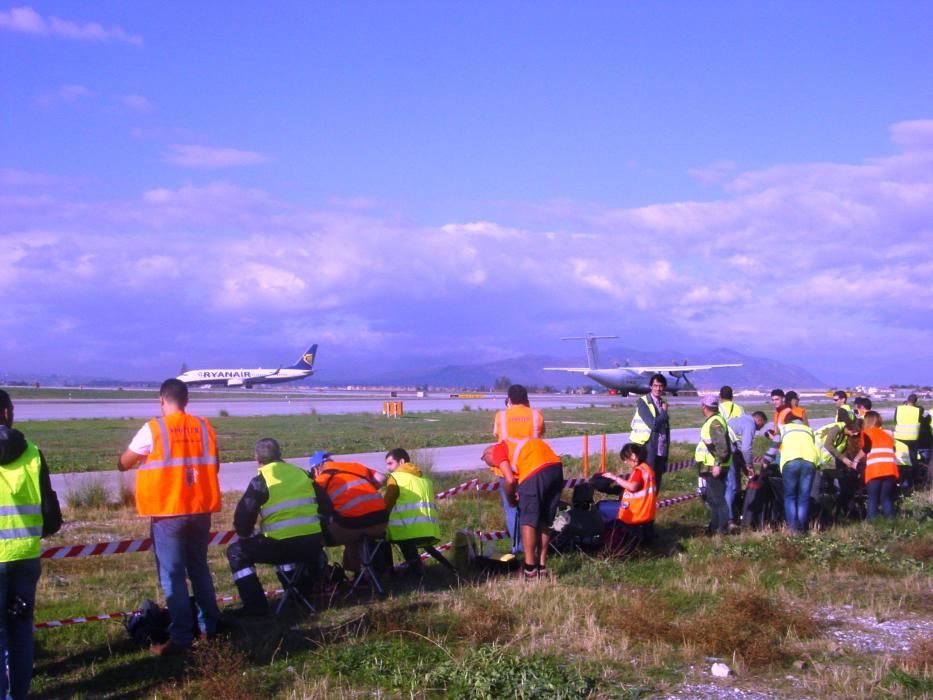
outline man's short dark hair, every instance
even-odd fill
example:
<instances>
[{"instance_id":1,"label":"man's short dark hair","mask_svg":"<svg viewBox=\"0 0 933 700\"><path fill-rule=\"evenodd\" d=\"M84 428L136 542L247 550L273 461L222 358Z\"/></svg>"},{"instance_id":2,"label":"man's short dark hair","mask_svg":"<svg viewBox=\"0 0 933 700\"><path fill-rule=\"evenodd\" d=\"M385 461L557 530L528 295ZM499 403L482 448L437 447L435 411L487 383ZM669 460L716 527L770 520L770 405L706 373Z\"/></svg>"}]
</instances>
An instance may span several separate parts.
<instances>
[{"instance_id":1,"label":"man's short dark hair","mask_svg":"<svg viewBox=\"0 0 933 700\"><path fill-rule=\"evenodd\" d=\"M404 461L410 463L411 463L411 459L408 452L402 448L395 448L390 450L386 454L386 459L391 458L398 462Z\"/></svg>"},{"instance_id":2,"label":"man's short dark hair","mask_svg":"<svg viewBox=\"0 0 933 700\"><path fill-rule=\"evenodd\" d=\"M752 414L753 418L757 417L761 419L763 423L766 423L768 419L765 413L761 411L756 411Z\"/></svg>"},{"instance_id":3,"label":"man's short dark hair","mask_svg":"<svg viewBox=\"0 0 933 700\"><path fill-rule=\"evenodd\" d=\"M4 390L0 389L0 411L12 409L13 405L11 398L8 393Z\"/></svg>"},{"instance_id":4,"label":"man's short dark hair","mask_svg":"<svg viewBox=\"0 0 933 700\"><path fill-rule=\"evenodd\" d=\"M782 389L776 388L771 391L770 396L773 397L778 397L785 398L785 393Z\"/></svg>"},{"instance_id":5,"label":"man's short dark hair","mask_svg":"<svg viewBox=\"0 0 933 700\"><path fill-rule=\"evenodd\" d=\"M862 407L866 408L866 410L872 410L872 402L870 398L861 396L855 398L854 403L855 406Z\"/></svg>"},{"instance_id":6,"label":"man's short dark hair","mask_svg":"<svg viewBox=\"0 0 933 700\"><path fill-rule=\"evenodd\" d=\"M511 404L516 405L522 405L529 406L529 399L527 390L523 385L517 384L513 384L508 389L507 395Z\"/></svg>"},{"instance_id":7,"label":"man's short dark hair","mask_svg":"<svg viewBox=\"0 0 933 700\"><path fill-rule=\"evenodd\" d=\"M720 399L729 401L733 400L733 389L730 385L725 385L721 387L719 394Z\"/></svg>"},{"instance_id":8,"label":"man's short dark hair","mask_svg":"<svg viewBox=\"0 0 933 700\"><path fill-rule=\"evenodd\" d=\"M785 393L785 400L789 402L793 400L799 401L799 396L796 391L790 390Z\"/></svg>"},{"instance_id":9,"label":"man's short dark hair","mask_svg":"<svg viewBox=\"0 0 933 700\"><path fill-rule=\"evenodd\" d=\"M847 400L848 396L846 392L841 390L838 390L833 393L834 398L843 400L843 401Z\"/></svg>"},{"instance_id":10,"label":"man's short dark hair","mask_svg":"<svg viewBox=\"0 0 933 700\"><path fill-rule=\"evenodd\" d=\"M654 373L650 378L649 382L649 386L654 383L658 382L662 384L665 389L668 383L666 378L663 374L659 373Z\"/></svg>"},{"instance_id":11,"label":"man's short dark hair","mask_svg":"<svg viewBox=\"0 0 933 700\"><path fill-rule=\"evenodd\" d=\"M910 404L916 404L918 399L918 395L914 393L911 393L907 398L907 402Z\"/></svg>"},{"instance_id":12,"label":"man's short dark hair","mask_svg":"<svg viewBox=\"0 0 933 700\"><path fill-rule=\"evenodd\" d=\"M176 378L171 378L165 380L160 387L160 396L164 398L167 402L183 407L187 406L188 400L188 388L186 384Z\"/></svg>"},{"instance_id":13,"label":"man's short dark hair","mask_svg":"<svg viewBox=\"0 0 933 700\"><path fill-rule=\"evenodd\" d=\"M281 450L277 441L272 438L262 438L255 443L255 454L257 462L262 465L268 464L274 462L281 461Z\"/></svg>"}]
</instances>

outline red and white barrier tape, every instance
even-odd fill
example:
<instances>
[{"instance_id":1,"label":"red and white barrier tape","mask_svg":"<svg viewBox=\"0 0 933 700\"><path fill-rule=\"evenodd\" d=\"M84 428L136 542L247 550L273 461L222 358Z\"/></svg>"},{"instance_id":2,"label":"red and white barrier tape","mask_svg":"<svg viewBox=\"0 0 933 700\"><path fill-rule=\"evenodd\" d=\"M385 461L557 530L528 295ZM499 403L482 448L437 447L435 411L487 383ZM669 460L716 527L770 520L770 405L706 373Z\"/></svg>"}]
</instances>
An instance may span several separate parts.
<instances>
[{"instance_id":1,"label":"red and white barrier tape","mask_svg":"<svg viewBox=\"0 0 933 700\"><path fill-rule=\"evenodd\" d=\"M41 554L42 559L82 558L84 557L123 554L148 551L152 548L152 540L148 538L114 541L91 544L64 545L44 548ZM445 500L464 492L472 490L487 492L497 491L500 487L500 482L480 482L477 477L434 495L437 500ZM234 530L223 532L212 532L208 546L217 546L232 543L238 539ZM693 465L692 461L683 461L669 465L667 471L672 472L681 470ZM573 488L588 481L587 479L578 477L565 480L564 488Z\"/></svg>"}]
</instances>

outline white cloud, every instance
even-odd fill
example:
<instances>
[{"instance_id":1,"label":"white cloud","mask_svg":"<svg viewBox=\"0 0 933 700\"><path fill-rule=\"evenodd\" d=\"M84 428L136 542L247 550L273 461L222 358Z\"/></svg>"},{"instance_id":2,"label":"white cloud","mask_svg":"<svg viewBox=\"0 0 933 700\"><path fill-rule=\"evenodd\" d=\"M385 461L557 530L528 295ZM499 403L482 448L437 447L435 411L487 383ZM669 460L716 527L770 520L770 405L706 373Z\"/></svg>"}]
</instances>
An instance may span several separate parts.
<instances>
[{"instance_id":1,"label":"white cloud","mask_svg":"<svg viewBox=\"0 0 933 700\"><path fill-rule=\"evenodd\" d=\"M122 96L119 101L122 106L131 111L141 113L150 113L154 108L152 102L144 96L133 94Z\"/></svg>"},{"instance_id":2,"label":"white cloud","mask_svg":"<svg viewBox=\"0 0 933 700\"><path fill-rule=\"evenodd\" d=\"M169 163L183 167L201 169L213 169L260 164L267 161L268 157L256 152L231 148L217 148L199 145L187 144L176 144L168 146L169 152L163 155L163 161Z\"/></svg>"},{"instance_id":3,"label":"white cloud","mask_svg":"<svg viewBox=\"0 0 933 700\"><path fill-rule=\"evenodd\" d=\"M45 18L30 7L19 7L0 12L0 30L36 36L63 38L75 40L108 42L114 41L138 45L143 45L143 38L137 34L132 34L117 26L106 28L96 22L78 22L65 20L52 16Z\"/></svg>"},{"instance_id":4,"label":"white cloud","mask_svg":"<svg viewBox=\"0 0 933 700\"><path fill-rule=\"evenodd\" d=\"M37 97L36 102L43 107L51 107L58 104L75 105L85 102L92 98L96 97L97 93L84 85L76 84L61 85L56 91L42 93Z\"/></svg>"},{"instance_id":5,"label":"white cloud","mask_svg":"<svg viewBox=\"0 0 933 700\"><path fill-rule=\"evenodd\" d=\"M904 121L893 124L890 128L891 139L895 143L909 148L924 149L933 149L933 120L914 120L912 121Z\"/></svg>"}]
</instances>

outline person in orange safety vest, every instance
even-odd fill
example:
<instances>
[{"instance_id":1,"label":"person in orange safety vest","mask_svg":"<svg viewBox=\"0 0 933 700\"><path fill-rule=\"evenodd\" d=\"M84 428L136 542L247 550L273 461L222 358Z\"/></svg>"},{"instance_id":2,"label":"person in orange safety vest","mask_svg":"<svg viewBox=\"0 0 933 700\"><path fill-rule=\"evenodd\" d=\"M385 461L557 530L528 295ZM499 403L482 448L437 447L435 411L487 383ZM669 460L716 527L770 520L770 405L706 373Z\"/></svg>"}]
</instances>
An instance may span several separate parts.
<instances>
[{"instance_id":1,"label":"person in orange safety vest","mask_svg":"<svg viewBox=\"0 0 933 700\"><path fill-rule=\"evenodd\" d=\"M868 410L864 416L860 450L854 459L845 462L854 469L864 457L866 461L864 476L868 498L868 519L872 520L878 515L879 503L886 518L894 518L894 506L893 502L899 476L899 471L895 457L895 449L894 438L882 428L883 422L879 412Z\"/></svg>"},{"instance_id":2,"label":"person in orange safety vest","mask_svg":"<svg viewBox=\"0 0 933 700\"><path fill-rule=\"evenodd\" d=\"M170 615L169 640L163 644L154 644L149 650L156 655L180 654L190 649L196 630L188 593L187 578L191 581L192 591L199 610L198 628L209 637L215 633L219 612L207 559L212 513L222 509L218 478L219 458L214 429L207 420L187 413L188 387L178 379L167 379L160 387L161 416L146 422L117 461L121 472L138 467L136 482L136 502L139 515L151 517L151 534L159 579Z\"/></svg>"}]
</instances>

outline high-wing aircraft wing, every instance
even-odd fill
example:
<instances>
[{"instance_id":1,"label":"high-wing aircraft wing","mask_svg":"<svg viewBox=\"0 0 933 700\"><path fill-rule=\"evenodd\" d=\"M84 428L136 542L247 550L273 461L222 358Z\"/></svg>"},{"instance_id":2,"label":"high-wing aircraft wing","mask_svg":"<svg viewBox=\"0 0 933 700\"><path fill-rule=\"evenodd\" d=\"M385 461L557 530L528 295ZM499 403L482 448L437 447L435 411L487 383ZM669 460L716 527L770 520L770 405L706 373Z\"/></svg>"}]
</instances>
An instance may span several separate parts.
<instances>
[{"instance_id":1,"label":"high-wing aircraft wing","mask_svg":"<svg viewBox=\"0 0 933 700\"><path fill-rule=\"evenodd\" d=\"M715 368L734 367L741 367L742 363L730 363L726 364L680 365L675 364L668 366L627 366L624 368L637 372L683 372L703 370L707 370Z\"/></svg>"},{"instance_id":2,"label":"high-wing aircraft wing","mask_svg":"<svg viewBox=\"0 0 933 700\"><path fill-rule=\"evenodd\" d=\"M553 367L546 367L542 370L549 371L559 371L572 372L585 373L591 370L588 368L575 368Z\"/></svg>"}]
</instances>

